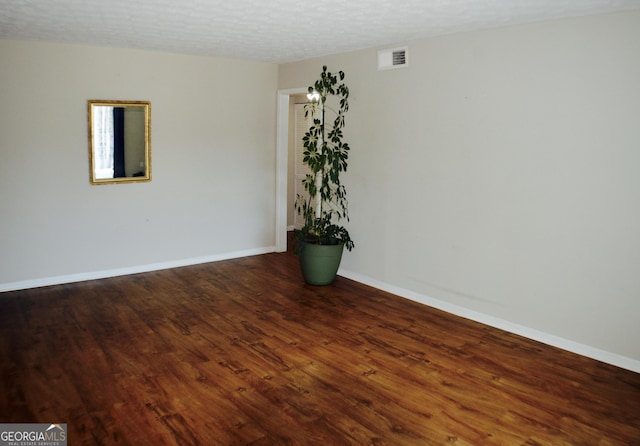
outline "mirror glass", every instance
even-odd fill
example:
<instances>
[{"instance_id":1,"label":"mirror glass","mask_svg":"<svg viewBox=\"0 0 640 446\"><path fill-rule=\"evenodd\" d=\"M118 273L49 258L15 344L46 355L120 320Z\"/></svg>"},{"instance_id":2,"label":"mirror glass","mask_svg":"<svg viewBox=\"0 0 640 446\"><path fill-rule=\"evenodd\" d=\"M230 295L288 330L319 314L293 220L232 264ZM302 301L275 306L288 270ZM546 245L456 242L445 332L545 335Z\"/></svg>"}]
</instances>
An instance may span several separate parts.
<instances>
[{"instance_id":1,"label":"mirror glass","mask_svg":"<svg viewBox=\"0 0 640 446\"><path fill-rule=\"evenodd\" d=\"M88 107L89 149L90 165L90 178L91 184L101 184L151 181L150 109L150 101L142 101L88 100Z\"/></svg>"}]
</instances>

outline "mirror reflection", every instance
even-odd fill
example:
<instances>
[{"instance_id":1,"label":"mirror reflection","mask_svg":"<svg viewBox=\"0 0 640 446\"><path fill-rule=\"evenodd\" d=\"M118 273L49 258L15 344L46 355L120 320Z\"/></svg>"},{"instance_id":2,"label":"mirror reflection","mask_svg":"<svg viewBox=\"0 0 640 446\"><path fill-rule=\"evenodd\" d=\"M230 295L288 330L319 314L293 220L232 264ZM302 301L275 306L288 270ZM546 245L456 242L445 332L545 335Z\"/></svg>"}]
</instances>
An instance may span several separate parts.
<instances>
[{"instance_id":1,"label":"mirror reflection","mask_svg":"<svg viewBox=\"0 0 640 446\"><path fill-rule=\"evenodd\" d=\"M90 180L92 184L150 181L151 177L150 132L150 101L130 101L88 100L90 175Z\"/></svg>"}]
</instances>

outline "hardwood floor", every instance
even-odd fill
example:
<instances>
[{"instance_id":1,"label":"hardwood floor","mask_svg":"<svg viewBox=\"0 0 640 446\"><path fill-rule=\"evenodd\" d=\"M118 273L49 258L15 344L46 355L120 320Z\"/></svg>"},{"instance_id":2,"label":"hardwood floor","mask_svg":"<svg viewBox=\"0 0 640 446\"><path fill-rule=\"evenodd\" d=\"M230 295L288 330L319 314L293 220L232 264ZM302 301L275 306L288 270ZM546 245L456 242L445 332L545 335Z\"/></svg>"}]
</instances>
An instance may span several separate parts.
<instances>
[{"instance_id":1,"label":"hardwood floor","mask_svg":"<svg viewBox=\"0 0 640 446\"><path fill-rule=\"evenodd\" d=\"M484 445L640 445L640 375L493 329L339 277L332 286L316 287L303 284L295 256L279 253L129 276L0 294L0 422L67 422L70 445Z\"/></svg>"}]
</instances>

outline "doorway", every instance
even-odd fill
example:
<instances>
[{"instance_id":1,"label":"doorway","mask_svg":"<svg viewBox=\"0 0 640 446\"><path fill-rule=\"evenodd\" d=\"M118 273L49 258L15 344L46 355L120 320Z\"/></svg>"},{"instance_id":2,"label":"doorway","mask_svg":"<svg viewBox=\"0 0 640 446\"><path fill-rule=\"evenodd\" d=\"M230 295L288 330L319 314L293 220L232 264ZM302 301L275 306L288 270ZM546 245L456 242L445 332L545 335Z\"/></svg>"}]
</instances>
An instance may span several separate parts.
<instances>
[{"instance_id":1,"label":"doorway","mask_svg":"<svg viewBox=\"0 0 640 446\"><path fill-rule=\"evenodd\" d=\"M276 167L276 230L275 239L276 241L275 252L285 252L287 248L288 213L289 203L288 197L290 173L289 172L289 147L292 131L291 125L293 112L289 112L292 108L291 103L292 96L308 93L306 88L295 88L297 89L279 90L277 100L277 128Z\"/></svg>"},{"instance_id":2,"label":"doorway","mask_svg":"<svg viewBox=\"0 0 640 446\"><path fill-rule=\"evenodd\" d=\"M310 118L306 116L306 111L307 99L305 95L293 95L294 119L293 142L290 142L290 149L293 145L293 156L294 164L293 169L289 169L289 175L293 175L293 196L288 196L291 203L300 194L305 194L303 182L307 175L312 173L311 169L304 163L304 146L303 137L310 127ZM300 230L304 225L304 216L299 214L292 207L288 207L288 222L293 221L293 230ZM289 215L292 212L293 216Z\"/></svg>"}]
</instances>

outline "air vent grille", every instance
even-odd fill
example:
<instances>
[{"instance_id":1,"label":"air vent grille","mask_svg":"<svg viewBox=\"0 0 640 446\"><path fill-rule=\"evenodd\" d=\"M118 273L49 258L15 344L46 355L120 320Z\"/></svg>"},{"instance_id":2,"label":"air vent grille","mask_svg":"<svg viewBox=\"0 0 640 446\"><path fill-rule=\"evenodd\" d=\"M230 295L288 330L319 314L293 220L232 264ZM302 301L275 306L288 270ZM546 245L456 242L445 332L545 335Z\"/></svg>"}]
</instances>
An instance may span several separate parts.
<instances>
[{"instance_id":1,"label":"air vent grille","mask_svg":"<svg viewBox=\"0 0 640 446\"><path fill-rule=\"evenodd\" d=\"M404 50L400 50L396 51L393 51L392 56L392 61L394 66L401 65L405 65L406 63L406 51Z\"/></svg>"},{"instance_id":2,"label":"air vent grille","mask_svg":"<svg viewBox=\"0 0 640 446\"><path fill-rule=\"evenodd\" d=\"M396 48L392 49L382 50L378 52L378 69L381 70L387 69L394 68L406 67L408 65L407 50L406 46L401 48Z\"/></svg>"}]
</instances>

